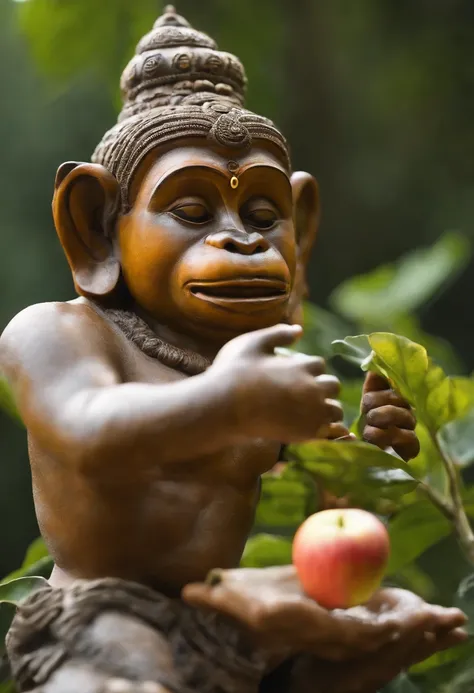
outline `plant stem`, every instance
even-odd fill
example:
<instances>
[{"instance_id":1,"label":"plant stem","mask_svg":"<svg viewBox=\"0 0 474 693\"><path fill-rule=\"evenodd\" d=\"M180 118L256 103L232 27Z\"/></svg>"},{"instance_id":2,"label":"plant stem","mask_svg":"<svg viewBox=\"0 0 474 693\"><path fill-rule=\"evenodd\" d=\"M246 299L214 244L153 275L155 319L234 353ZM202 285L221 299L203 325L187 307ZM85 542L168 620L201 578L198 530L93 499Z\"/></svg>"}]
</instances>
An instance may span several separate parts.
<instances>
[{"instance_id":1,"label":"plant stem","mask_svg":"<svg viewBox=\"0 0 474 693\"><path fill-rule=\"evenodd\" d=\"M427 497L437 508L450 522L454 523L455 519L455 514L453 506L450 502L445 499L432 487L428 484L423 483L425 482L420 482L419 487Z\"/></svg>"},{"instance_id":2,"label":"plant stem","mask_svg":"<svg viewBox=\"0 0 474 693\"><path fill-rule=\"evenodd\" d=\"M453 523L458 539L464 551L466 557L473 566L474 564L474 533L464 508L459 482L454 462L450 458L442 449L436 435L430 432L433 443L443 463L448 478L449 488L449 492L451 503L447 504L444 499L438 497L438 503L433 500L434 489L427 486L430 490L429 494L432 501L441 509L439 502L440 501L448 508L452 514L450 519Z\"/></svg>"}]
</instances>

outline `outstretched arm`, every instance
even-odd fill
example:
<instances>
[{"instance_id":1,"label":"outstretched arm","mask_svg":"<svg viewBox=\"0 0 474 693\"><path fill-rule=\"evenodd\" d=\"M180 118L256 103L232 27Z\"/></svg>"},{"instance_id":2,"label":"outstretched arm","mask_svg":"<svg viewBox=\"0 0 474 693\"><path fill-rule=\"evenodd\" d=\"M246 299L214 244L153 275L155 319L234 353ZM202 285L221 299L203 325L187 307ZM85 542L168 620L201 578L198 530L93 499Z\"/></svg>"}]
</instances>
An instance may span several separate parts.
<instances>
[{"instance_id":1,"label":"outstretched arm","mask_svg":"<svg viewBox=\"0 0 474 693\"><path fill-rule=\"evenodd\" d=\"M324 365L320 358L290 359L273 355L275 346L293 343L300 331L284 325L244 335L228 343L219 353L210 369L202 375L172 383L154 384L123 382L123 343L113 329L88 306L48 304L27 309L10 323L0 340L0 363L12 386L20 412L31 435L45 449L78 465L84 470L119 473L121 460L129 469L132 458L135 471L154 465L184 461L215 452L232 444L258 437L276 441L281 436L289 441L312 437L316 429L342 417L340 406L331 399L338 391L338 381L321 375ZM305 410L308 397L317 416L310 417Z\"/></svg>"},{"instance_id":2,"label":"outstretched arm","mask_svg":"<svg viewBox=\"0 0 474 693\"><path fill-rule=\"evenodd\" d=\"M115 333L89 307L58 304L48 304L29 308L14 319L6 329L0 340L0 363L12 387L20 413L30 434L46 449L68 459L87 470L100 466L105 472L119 469L121 460L132 460L135 468L149 464L150 457L156 462L158 452L160 462L190 458L197 450L204 455L222 447L238 437L240 429L236 426L224 383L209 373L181 381L156 385L122 382L123 359L120 352L122 345Z\"/></svg>"}]
</instances>

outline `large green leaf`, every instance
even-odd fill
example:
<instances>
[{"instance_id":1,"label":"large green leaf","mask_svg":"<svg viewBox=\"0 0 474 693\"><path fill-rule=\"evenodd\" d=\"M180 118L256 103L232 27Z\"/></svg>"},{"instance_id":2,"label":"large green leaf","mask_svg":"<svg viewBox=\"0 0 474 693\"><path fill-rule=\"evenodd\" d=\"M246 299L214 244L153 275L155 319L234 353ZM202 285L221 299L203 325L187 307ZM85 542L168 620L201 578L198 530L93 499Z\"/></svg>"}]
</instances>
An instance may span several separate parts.
<instances>
[{"instance_id":1,"label":"large green leaf","mask_svg":"<svg viewBox=\"0 0 474 693\"><path fill-rule=\"evenodd\" d=\"M266 567L278 565L287 565L292 563L292 542L285 538L267 534L258 534L248 540L241 561L241 567Z\"/></svg>"},{"instance_id":2,"label":"large green leaf","mask_svg":"<svg viewBox=\"0 0 474 693\"><path fill-rule=\"evenodd\" d=\"M357 364L365 371L373 371L386 377L394 388L416 409L418 420L433 433L451 421L464 416L474 405L474 379L446 376L442 369L431 361L424 347L401 336L389 333L381 332L347 338L334 343L334 352Z\"/></svg>"},{"instance_id":3,"label":"large green leaf","mask_svg":"<svg viewBox=\"0 0 474 693\"><path fill-rule=\"evenodd\" d=\"M374 509L384 505L383 501L396 502L405 494L416 488L418 482L411 476L409 466L399 458L389 454L372 445L361 441L339 442L323 440L317 440L301 444L288 446L289 453L299 467L316 477L324 480L324 487L338 496L348 496L352 504Z\"/></svg>"},{"instance_id":4,"label":"large green leaf","mask_svg":"<svg viewBox=\"0 0 474 693\"><path fill-rule=\"evenodd\" d=\"M427 500L421 500L402 509L389 523L389 529L391 544L391 553L387 572L394 575L398 570L414 560L432 546L451 533L452 527L449 521Z\"/></svg>"},{"instance_id":5,"label":"large green leaf","mask_svg":"<svg viewBox=\"0 0 474 693\"><path fill-rule=\"evenodd\" d=\"M470 246L468 239L456 233L446 233L430 248L413 250L396 264L382 266L370 273L352 278L346 281L337 288L330 298L331 305L342 315L351 320L364 324L386 326L399 315L413 312L422 305L449 280L465 267L469 260Z\"/></svg>"}]
</instances>

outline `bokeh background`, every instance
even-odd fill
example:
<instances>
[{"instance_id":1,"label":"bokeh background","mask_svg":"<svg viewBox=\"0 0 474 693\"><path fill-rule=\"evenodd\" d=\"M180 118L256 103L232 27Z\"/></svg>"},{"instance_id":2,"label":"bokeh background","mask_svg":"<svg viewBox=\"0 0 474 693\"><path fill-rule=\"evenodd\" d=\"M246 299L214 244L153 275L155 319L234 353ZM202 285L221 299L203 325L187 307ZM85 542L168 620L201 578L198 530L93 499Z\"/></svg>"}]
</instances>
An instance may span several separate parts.
<instances>
[{"instance_id":1,"label":"bokeh background","mask_svg":"<svg viewBox=\"0 0 474 693\"><path fill-rule=\"evenodd\" d=\"M468 0L284 0L177 0L177 9L196 26L216 38L221 48L237 54L244 62L249 78L248 107L275 120L290 140L295 168L311 171L320 181L323 220L309 275L313 301L324 309L314 314L316 332L323 324L325 336L344 336L362 325L402 332L432 346L448 370L469 374L474 368L473 274L469 246L474 233L474 2ZM101 135L115 120L119 106L118 79L140 36L148 30L163 7L157 0L26 0L0 0L0 331L19 310L32 303L73 298L72 283L51 220L50 204L56 168L65 160L88 160ZM37 530L32 507L25 435L22 428L0 412L0 576L17 566ZM417 248L430 248L441 238L435 249L392 265ZM398 297L405 302L389 314Z\"/></svg>"}]
</instances>

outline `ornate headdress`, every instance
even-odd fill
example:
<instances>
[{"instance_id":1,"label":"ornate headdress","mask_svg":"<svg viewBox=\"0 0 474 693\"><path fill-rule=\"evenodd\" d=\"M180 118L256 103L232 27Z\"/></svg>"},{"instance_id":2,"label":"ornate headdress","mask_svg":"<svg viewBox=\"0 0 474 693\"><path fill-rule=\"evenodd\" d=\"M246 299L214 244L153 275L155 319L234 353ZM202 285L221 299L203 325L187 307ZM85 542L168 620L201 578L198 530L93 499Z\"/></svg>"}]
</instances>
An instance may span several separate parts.
<instances>
[{"instance_id":1,"label":"ornate headdress","mask_svg":"<svg viewBox=\"0 0 474 693\"><path fill-rule=\"evenodd\" d=\"M246 79L243 65L236 57L228 53L218 51L215 42L205 34L194 30L184 18L178 15L172 6L168 6L151 31L139 43L134 56L123 72L121 86L124 104L117 123L104 137L93 154L92 161L101 164L115 176L121 186L123 207L126 211L130 205L128 195L132 177L145 156L156 146L178 138L189 137L207 138L224 146L244 151L256 140L268 140L277 146L288 169L290 164L286 140L271 121L244 109Z\"/></svg>"}]
</instances>

